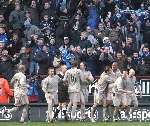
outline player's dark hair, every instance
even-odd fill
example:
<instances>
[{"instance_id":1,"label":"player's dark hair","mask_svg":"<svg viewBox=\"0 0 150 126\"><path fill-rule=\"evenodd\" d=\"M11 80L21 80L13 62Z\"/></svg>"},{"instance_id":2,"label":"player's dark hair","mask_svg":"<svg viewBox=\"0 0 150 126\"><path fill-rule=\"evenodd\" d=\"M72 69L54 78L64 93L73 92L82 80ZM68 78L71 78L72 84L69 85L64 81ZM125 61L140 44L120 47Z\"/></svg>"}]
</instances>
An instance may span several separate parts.
<instances>
[{"instance_id":1,"label":"player's dark hair","mask_svg":"<svg viewBox=\"0 0 150 126\"><path fill-rule=\"evenodd\" d=\"M82 61L84 62L79 62L81 63L79 64L83 63L86 68L87 68L87 66L86 62Z\"/></svg>"},{"instance_id":2,"label":"player's dark hair","mask_svg":"<svg viewBox=\"0 0 150 126\"><path fill-rule=\"evenodd\" d=\"M106 74L109 70L110 72L111 67L110 66L106 66L104 70L104 71Z\"/></svg>"},{"instance_id":3,"label":"player's dark hair","mask_svg":"<svg viewBox=\"0 0 150 126\"><path fill-rule=\"evenodd\" d=\"M26 70L26 69L25 65L21 64L22 65L18 65L18 71L23 72L27 71Z\"/></svg>"},{"instance_id":4,"label":"player's dark hair","mask_svg":"<svg viewBox=\"0 0 150 126\"><path fill-rule=\"evenodd\" d=\"M75 61L72 63L72 67L78 67L78 63L79 62Z\"/></svg>"},{"instance_id":5,"label":"player's dark hair","mask_svg":"<svg viewBox=\"0 0 150 126\"><path fill-rule=\"evenodd\" d=\"M48 69L48 73L50 70L54 70L54 74L56 74L56 69L52 67L49 67Z\"/></svg>"},{"instance_id":6,"label":"player's dark hair","mask_svg":"<svg viewBox=\"0 0 150 126\"><path fill-rule=\"evenodd\" d=\"M53 67L49 67L48 70L48 71L53 69L54 71L54 68Z\"/></svg>"}]
</instances>

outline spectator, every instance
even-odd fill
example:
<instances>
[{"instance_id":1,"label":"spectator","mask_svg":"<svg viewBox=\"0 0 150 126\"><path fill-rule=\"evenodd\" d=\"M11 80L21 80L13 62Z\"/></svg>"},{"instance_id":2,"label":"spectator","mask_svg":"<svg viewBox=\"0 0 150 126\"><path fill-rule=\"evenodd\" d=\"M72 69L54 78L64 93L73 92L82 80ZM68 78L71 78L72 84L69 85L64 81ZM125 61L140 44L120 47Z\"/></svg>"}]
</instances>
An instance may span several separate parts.
<instances>
[{"instance_id":1,"label":"spectator","mask_svg":"<svg viewBox=\"0 0 150 126\"><path fill-rule=\"evenodd\" d=\"M56 19L57 18L56 13L56 9L55 11L54 5L53 7L51 1L46 1L44 4L44 6L42 10L41 11L41 17L44 17L44 15L49 15L47 16L51 19Z\"/></svg>"},{"instance_id":2,"label":"spectator","mask_svg":"<svg viewBox=\"0 0 150 126\"><path fill-rule=\"evenodd\" d=\"M85 0L81 0L78 7L81 11L84 17L87 18L88 16L88 5L87 0L85 3Z\"/></svg>"},{"instance_id":3,"label":"spectator","mask_svg":"<svg viewBox=\"0 0 150 126\"><path fill-rule=\"evenodd\" d=\"M98 45L98 41L97 40L93 34L93 32L90 26L87 26L86 30L87 34L87 40L89 40L91 42L92 46L92 47L96 47Z\"/></svg>"},{"instance_id":4,"label":"spectator","mask_svg":"<svg viewBox=\"0 0 150 126\"><path fill-rule=\"evenodd\" d=\"M33 76L29 78L31 79L27 80L30 82L28 82L30 87L28 88L28 92L27 93L30 104L32 102L38 102L39 98L38 88L37 85L38 87L36 76Z\"/></svg>"},{"instance_id":5,"label":"spectator","mask_svg":"<svg viewBox=\"0 0 150 126\"><path fill-rule=\"evenodd\" d=\"M72 31L72 35L71 33L72 40L74 45L77 46L78 45L80 40L80 36L81 32L85 30L86 26L86 21L84 17L82 15L81 11L78 9L76 13L78 14L75 14L75 18L74 16L73 18L70 22L72 28L73 26Z\"/></svg>"},{"instance_id":6,"label":"spectator","mask_svg":"<svg viewBox=\"0 0 150 126\"><path fill-rule=\"evenodd\" d=\"M132 58L131 57L127 57L125 62L124 63L124 68L128 70L129 70L134 67L134 66L132 62Z\"/></svg>"},{"instance_id":7,"label":"spectator","mask_svg":"<svg viewBox=\"0 0 150 126\"><path fill-rule=\"evenodd\" d=\"M105 68L105 66L107 66L111 65L114 60L114 59L110 52L110 48L108 47L104 47L102 51L102 52L99 57L99 61L101 62L101 68Z\"/></svg>"},{"instance_id":8,"label":"spectator","mask_svg":"<svg viewBox=\"0 0 150 126\"><path fill-rule=\"evenodd\" d=\"M116 55L115 60L118 64L118 68L122 71L124 68L124 64L126 57L121 53L123 52L117 52Z\"/></svg>"},{"instance_id":9,"label":"spectator","mask_svg":"<svg viewBox=\"0 0 150 126\"><path fill-rule=\"evenodd\" d=\"M19 53L21 48L23 44L21 40L21 37L16 33L12 33L12 36L11 36L9 44L7 46L7 50L8 48L9 55L13 56L14 55L17 53Z\"/></svg>"},{"instance_id":10,"label":"spectator","mask_svg":"<svg viewBox=\"0 0 150 126\"><path fill-rule=\"evenodd\" d=\"M95 3L94 5L94 1L91 1L88 7L88 13L89 11L88 16L88 17L87 21L88 19L87 23L89 27L90 25L91 29L95 29L97 27L98 19L97 9Z\"/></svg>"},{"instance_id":11,"label":"spectator","mask_svg":"<svg viewBox=\"0 0 150 126\"><path fill-rule=\"evenodd\" d=\"M108 37L104 37L103 40L103 48L108 47L111 54L113 54L114 50L113 50L111 42L109 38Z\"/></svg>"},{"instance_id":12,"label":"spectator","mask_svg":"<svg viewBox=\"0 0 150 126\"><path fill-rule=\"evenodd\" d=\"M83 60L83 56L82 51L80 47L81 46L76 46L75 49L75 54L74 52L75 60L76 61L79 63Z\"/></svg>"},{"instance_id":13,"label":"spectator","mask_svg":"<svg viewBox=\"0 0 150 126\"><path fill-rule=\"evenodd\" d=\"M39 47L43 45L43 40L42 43L39 42L38 37L37 35L33 35L32 38L30 46L31 52L30 51L29 62L30 60L29 71L30 75L33 74L31 75L37 74L38 70L38 64L36 60L36 56L38 51L42 49Z\"/></svg>"},{"instance_id":14,"label":"spectator","mask_svg":"<svg viewBox=\"0 0 150 126\"><path fill-rule=\"evenodd\" d=\"M150 37L149 38L150 34L150 19L146 19L145 24L142 25L144 25L143 28L143 43L149 43Z\"/></svg>"},{"instance_id":15,"label":"spectator","mask_svg":"<svg viewBox=\"0 0 150 126\"><path fill-rule=\"evenodd\" d=\"M61 21L60 21L57 28L56 29L56 42L58 45L59 46L63 45L64 37L68 36L69 38L71 35L71 31L70 26L68 20L69 19L65 19Z\"/></svg>"},{"instance_id":16,"label":"spectator","mask_svg":"<svg viewBox=\"0 0 150 126\"><path fill-rule=\"evenodd\" d=\"M27 41L31 41L31 35L36 34L36 35L40 35L41 31L40 30L37 26L31 24L31 22L27 21L26 20L24 24L25 26L25 30L24 31L25 37Z\"/></svg>"},{"instance_id":17,"label":"spectator","mask_svg":"<svg viewBox=\"0 0 150 126\"><path fill-rule=\"evenodd\" d=\"M53 18L51 18L47 15L45 15L47 14L43 15L43 19L40 23L40 26L41 30L43 33L44 34L48 35L46 31L49 30L50 34L49 32L49 36L54 36L55 34L55 29L56 31L55 24Z\"/></svg>"},{"instance_id":18,"label":"spectator","mask_svg":"<svg viewBox=\"0 0 150 126\"><path fill-rule=\"evenodd\" d=\"M148 47L144 46L141 56L143 59L146 58L150 58L150 54L149 49Z\"/></svg>"},{"instance_id":19,"label":"spectator","mask_svg":"<svg viewBox=\"0 0 150 126\"><path fill-rule=\"evenodd\" d=\"M66 63L66 65L68 69L71 68L71 57L72 59L71 55L70 50L71 52L71 48L73 48L73 47L70 42L68 37L64 37L64 43L59 49L62 57L62 61L65 65Z\"/></svg>"},{"instance_id":20,"label":"spectator","mask_svg":"<svg viewBox=\"0 0 150 126\"><path fill-rule=\"evenodd\" d=\"M4 28L2 27L0 27L0 43L4 43L2 44L7 45L8 43L8 36Z\"/></svg>"},{"instance_id":21,"label":"spectator","mask_svg":"<svg viewBox=\"0 0 150 126\"><path fill-rule=\"evenodd\" d=\"M61 55L59 51L57 51L54 57L53 63L53 67L56 69L60 67L61 63L62 60Z\"/></svg>"},{"instance_id":22,"label":"spectator","mask_svg":"<svg viewBox=\"0 0 150 126\"><path fill-rule=\"evenodd\" d=\"M82 13L80 9L78 9L76 13L75 14L75 15L72 19L74 20L70 22L74 23L72 25L74 30L84 31L86 28L86 19L84 18Z\"/></svg>"},{"instance_id":23,"label":"spectator","mask_svg":"<svg viewBox=\"0 0 150 126\"><path fill-rule=\"evenodd\" d=\"M92 47L88 47L83 57L83 61L86 62L87 67L87 71L88 69L92 74L93 76L97 75L98 71L97 67L98 69L98 56L95 51L94 51Z\"/></svg>"},{"instance_id":24,"label":"spectator","mask_svg":"<svg viewBox=\"0 0 150 126\"><path fill-rule=\"evenodd\" d=\"M115 26L115 24L114 25L112 25L112 28L110 29L110 31L109 31L109 38L111 42L111 45L112 45L113 49L115 52L119 50L118 48L120 48L121 45L121 40L122 40L122 34L121 34L121 30L120 31L121 27L119 25ZM118 46L119 46L119 47ZM118 47L118 48L117 48Z\"/></svg>"},{"instance_id":25,"label":"spectator","mask_svg":"<svg viewBox=\"0 0 150 126\"><path fill-rule=\"evenodd\" d=\"M103 39L104 37L108 37L109 33L109 30L106 30L105 25L104 23L99 23L98 28L94 30L94 32L98 40L100 46L104 45L103 44Z\"/></svg>"},{"instance_id":26,"label":"spectator","mask_svg":"<svg viewBox=\"0 0 150 126\"><path fill-rule=\"evenodd\" d=\"M0 27L7 28L8 26L8 24L6 20L5 19L3 14L0 14Z\"/></svg>"},{"instance_id":27,"label":"spectator","mask_svg":"<svg viewBox=\"0 0 150 126\"><path fill-rule=\"evenodd\" d=\"M136 41L137 33L137 29L132 25L128 27L130 28L126 29L129 30L127 32L127 36L130 36L131 37L133 42L134 42L135 47L137 50L137 39Z\"/></svg>"},{"instance_id":28,"label":"spectator","mask_svg":"<svg viewBox=\"0 0 150 126\"><path fill-rule=\"evenodd\" d=\"M131 37L128 37L126 43L123 43L123 48L125 55L130 56L132 56L133 52L136 50L134 45L133 40Z\"/></svg>"},{"instance_id":29,"label":"spectator","mask_svg":"<svg viewBox=\"0 0 150 126\"><path fill-rule=\"evenodd\" d=\"M114 4L113 0L107 0L105 4L104 11L104 19L105 19L108 13L109 12L110 12L114 13L115 9L115 2Z\"/></svg>"},{"instance_id":30,"label":"spectator","mask_svg":"<svg viewBox=\"0 0 150 126\"><path fill-rule=\"evenodd\" d=\"M83 51L84 51L88 48L92 47L92 45L90 41L88 40L87 39L87 33L85 32L81 32L81 34L80 39L81 37L79 44L82 50Z\"/></svg>"},{"instance_id":31,"label":"spectator","mask_svg":"<svg viewBox=\"0 0 150 126\"><path fill-rule=\"evenodd\" d=\"M141 60L141 61L137 66L137 70L136 68L137 74L137 75L142 76L149 75L149 69L150 69L149 65L145 63L145 60Z\"/></svg>"},{"instance_id":32,"label":"spectator","mask_svg":"<svg viewBox=\"0 0 150 126\"><path fill-rule=\"evenodd\" d=\"M39 12L36 1L34 0L32 0L31 3L30 8L28 8L29 13L30 11L31 17L31 23L36 26L39 26L40 19L39 16Z\"/></svg>"},{"instance_id":33,"label":"spectator","mask_svg":"<svg viewBox=\"0 0 150 126\"><path fill-rule=\"evenodd\" d=\"M21 8L20 4L16 4L15 6L15 10L13 10L10 14L9 18L9 22L13 28L14 29L21 30L23 26L24 20L24 13Z\"/></svg>"},{"instance_id":34,"label":"spectator","mask_svg":"<svg viewBox=\"0 0 150 126\"><path fill-rule=\"evenodd\" d=\"M22 47L19 54L19 64L21 64L25 65L27 73L28 75L29 73L29 52L26 47Z\"/></svg>"},{"instance_id":35,"label":"spectator","mask_svg":"<svg viewBox=\"0 0 150 126\"><path fill-rule=\"evenodd\" d=\"M52 66L52 61L53 63L54 58L56 55L56 53L59 57L60 51L59 53L58 45L56 45L55 38L51 38L49 44L48 43L49 53L51 57L50 65Z\"/></svg>"},{"instance_id":36,"label":"spectator","mask_svg":"<svg viewBox=\"0 0 150 126\"><path fill-rule=\"evenodd\" d=\"M1 71L6 78L7 79L9 80L12 76L13 75L14 65L12 61L12 57L10 57L7 50L3 50L1 54L0 61L0 65Z\"/></svg>"},{"instance_id":37,"label":"spectator","mask_svg":"<svg viewBox=\"0 0 150 126\"><path fill-rule=\"evenodd\" d=\"M51 57L49 53L49 51L47 46L43 46L42 49L43 50L39 50L36 55L36 60L39 66L38 74L42 75L46 75L47 71L50 66L50 62L52 58Z\"/></svg>"},{"instance_id":38,"label":"spectator","mask_svg":"<svg viewBox=\"0 0 150 126\"><path fill-rule=\"evenodd\" d=\"M133 69L137 70L138 68L137 67L139 63L140 65L141 59L141 58L138 53L139 52L134 51L136 52L133 53L132 60Z\"/></svg>"}]
</instances>

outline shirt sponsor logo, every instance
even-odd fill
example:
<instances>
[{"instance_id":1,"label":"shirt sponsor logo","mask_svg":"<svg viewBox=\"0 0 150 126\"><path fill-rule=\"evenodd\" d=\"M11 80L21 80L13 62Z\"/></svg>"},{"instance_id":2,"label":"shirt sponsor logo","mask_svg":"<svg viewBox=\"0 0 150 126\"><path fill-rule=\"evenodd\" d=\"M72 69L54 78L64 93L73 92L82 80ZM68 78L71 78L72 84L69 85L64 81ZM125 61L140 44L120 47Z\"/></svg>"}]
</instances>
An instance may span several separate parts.
<instances>
[{"instance_id":1,"label":"shirt sponsor logo","mask_svg":"<svg viewBox=\"0 0 150 126\"><path fill-rule=\"evenodd\" d=\"M12 114L10 113L6 113L8 114L4 113L9 110L9 108L8 110L5 106L1 108L0 109L0 121L7 121L12 119Z\"/></svg>"}]
</instances>

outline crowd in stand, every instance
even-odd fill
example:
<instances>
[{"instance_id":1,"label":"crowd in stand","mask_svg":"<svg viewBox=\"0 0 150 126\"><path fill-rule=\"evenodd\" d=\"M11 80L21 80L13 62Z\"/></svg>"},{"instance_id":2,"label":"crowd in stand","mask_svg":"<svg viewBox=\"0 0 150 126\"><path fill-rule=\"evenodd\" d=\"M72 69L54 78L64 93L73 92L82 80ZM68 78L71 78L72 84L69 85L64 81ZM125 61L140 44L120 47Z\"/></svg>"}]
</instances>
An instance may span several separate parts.
<instances>
[{"instance_id":1,"label":"crowd in stand","mask_svg":"<svg viewBox=\"0 0 150 126\"><path fill-rule=\"evenodd\" d=\"M129 69L132 68L136 70L136 75L145 76L150 74L150 53L149 49L150 45L150 2L145 0L139 0L135 3L131 0L42 0L44 1L37 0L10 0L3 8L1 5L0 18L0 72L4 75L6 79L10 80L14 74L18 64L23 64L26 66L27 70L26 74L30 77L31 88L29 94L35 93L35 95L40 95L41 91L39 86L41 81L33 76L41 75L39 76L46 75L49 67L53 67L57 69L61 63L66 64L68 68L71 68L72 62L75 61L81 62L82 61L86 62L87 68L95 77L101 74L105 66L110 65L115 61L118 62L120 70L125 68Z\"/></svg>"}]
</instances>

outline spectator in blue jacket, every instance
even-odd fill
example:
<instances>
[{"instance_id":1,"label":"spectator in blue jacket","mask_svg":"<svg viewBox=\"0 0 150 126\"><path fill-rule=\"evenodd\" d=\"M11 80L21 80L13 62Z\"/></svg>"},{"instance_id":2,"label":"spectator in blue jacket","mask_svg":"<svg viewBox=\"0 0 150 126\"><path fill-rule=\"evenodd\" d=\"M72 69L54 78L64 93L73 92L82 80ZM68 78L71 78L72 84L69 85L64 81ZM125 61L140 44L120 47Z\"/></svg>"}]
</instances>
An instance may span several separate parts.
<instances>
[{"instance_id":1,"label":"spectator in blue jacket","mask_svg":"<svg viewBox=\"0 0 150 126\"><path fill-rule=\"evenodd\" d=\"M6 33L4 28L0 27L0 43L4 43L5 46L8 42L8 38L7 33Z\"/></svg>"}]
</instances>

